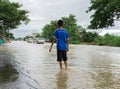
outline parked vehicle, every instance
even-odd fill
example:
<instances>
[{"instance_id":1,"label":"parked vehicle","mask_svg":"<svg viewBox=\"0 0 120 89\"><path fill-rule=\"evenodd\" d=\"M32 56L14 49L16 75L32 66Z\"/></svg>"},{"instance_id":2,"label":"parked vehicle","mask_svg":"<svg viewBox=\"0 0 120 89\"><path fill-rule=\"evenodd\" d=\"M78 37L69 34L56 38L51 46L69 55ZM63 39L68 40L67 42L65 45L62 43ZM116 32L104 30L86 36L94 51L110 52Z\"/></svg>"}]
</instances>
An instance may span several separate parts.
<instances>
[{"instance_id":1,"label":"parked vehicle","mask_svg":"<svg viewBox=\"0 0 120 89\"><path fill-rule=\"evenodd\" d=\"M44 44L45 40L43 39L36 39L36 43L39 44Z\"/></svg>"},{"instance_id":2,"label":"parked vehicle","mask_svg":"<svg viewBox=\"0 0 120 89\"><path fill-rule=\"evenodd\" d=\"M26 42L30 43L34 43L34 40L31 38L26 40L28 41Z\"/></svg>"}]
</instances>

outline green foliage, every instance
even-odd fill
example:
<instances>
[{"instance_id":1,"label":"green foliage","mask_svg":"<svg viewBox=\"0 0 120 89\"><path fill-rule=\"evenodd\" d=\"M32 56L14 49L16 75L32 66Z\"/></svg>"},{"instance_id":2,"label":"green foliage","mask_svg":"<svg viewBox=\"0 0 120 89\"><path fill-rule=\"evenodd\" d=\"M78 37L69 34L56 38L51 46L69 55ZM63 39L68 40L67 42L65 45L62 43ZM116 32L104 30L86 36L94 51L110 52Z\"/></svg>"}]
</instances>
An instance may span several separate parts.
<instances>
[{"instance_id":1,"label":"green foliage","mask_svg":"<svg viewBox=\"0 0 120 89\"><path fill-rule=\"evenodd\" d=\"M21 6L23 6L18 3L16 3L12 2L12 3L8 0L0 0L0 30L2 30L5 34L7 30L12 30L10 29L18 28L16 27L22 24L22 22L28 23L30 20L28 18L28 14L27 16L28 11L20 9Z\"/></svg>"},{"instance_id":2,"label":"green foliage","mask_svg":"<svg viewBox=\"0 0 120 89\"><path fill-rule=\"evenodd\" d=\"M35 37L37 38L41 38L41 34L37 33Z\"/></svg>"},{"instance_id":3,"label":"green foliage","mask_svg":"<svg viewBox=\"0 0 120 89\"><path fill-rule=\"evenodd\" d=\"M91 23L88 28L96 29L101 28L107 27L106 28L110 26L114 26L114 19L120 19L120 0L91 0L91 5L88 10L87 12L92 11L93 9L94 13L91 17L92 18Z\"/></svg>"},{"instance_id":4,"label":"green foliage","mask_svg":"<svg viewBox=\"0 0 120 89\"><path fill-rule=\"evenodd\" d=\"M13 33L6 32L6 37L10 39L15 39L14 35L13 34Z\"/></svg>"},{"instance_id":5,"label":"green foliage","mask_svg":"<svg viewBox=\"0 0 120 89\"><path fill-rule=\"evenodd\" d=\"M70 43L77 44L75 43L80 43L79 36L78 26L74 15L70 14L69 17L64 17L60 18L62 19L64 23L64 27L68 32L70 36ZM51 21L50 24L45 25L43 29L42 36L46 39L50 41L52 40L54 31L57 29L57 21Z\"/></svg>"},{"instance_id":6,"label":"green foliage","mask_svg":"<svg viewBox=\"0 0 120 89\"><path fill-rule=\"evenodd\" d=\"M120 36L116 36L108 34L104 35L106 36L100 37L96 40L98 41L96 41L98 45L102 45L113 46L119 46L120 48Z\"/></svg>"},{"instance_id":7,"label":"green foliage","mask_svg":"<svg viewBox=\"0 0 120 89\"><path fill-rule=\"evenodd\" d=\"M70 42L74 44L78 43L76 44L80 43L79 37L79 33L78 29L77 20L76 20L74 15L70 14L69 17L62 17L62 19L64 22L64 28L67 29L68 32L70 36Z\"/></svg>"},{"instance_id":8,"label":"green foliage","mask_svg":"<svg viewBox=\"0 0 120 89\"><path fill-rule=\"evenodd\" d=\"M83 42L95 42L96 38L98 38L99 37L97 33L93 32L95 33L87 32L85 31L87 30L84 30L80 32L80 40Z\"/></svg>"},{"instance_id":9,"label":"green foliage","mask_svg":"<svg viewBox=\"0 0 120 89\"><path fill-rule=\"evenodd\" d=\"M33 36L27 36L23 38L23 40L30 39L28 38L33 38ZM20 39L20 38L19 37L19 39Z\"/></svg>"},{"instance_id":10,"label":"green foliage","mask_svg":"<svg viewBox=\"0 0 120 89\"><path fill-rule=\"evenodd\" d=\"M42 31L42 37L46 39L47 40L52 41L53 36L53 32L57 29L57 21L51 21L50 24L45 25L43 29L42 28L43 33Z\"/></svg>"}]
</instances>

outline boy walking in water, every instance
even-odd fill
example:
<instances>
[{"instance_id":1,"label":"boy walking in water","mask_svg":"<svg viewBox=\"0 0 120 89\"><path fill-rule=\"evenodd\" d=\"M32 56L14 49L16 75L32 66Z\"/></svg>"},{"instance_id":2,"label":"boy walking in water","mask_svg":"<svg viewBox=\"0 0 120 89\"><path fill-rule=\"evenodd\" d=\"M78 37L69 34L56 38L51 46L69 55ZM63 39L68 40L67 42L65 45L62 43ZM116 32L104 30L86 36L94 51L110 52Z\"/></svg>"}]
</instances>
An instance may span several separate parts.
<instances>
[{"instance_id":1,"label":"boy walking in water","mask_svg":"<svg viewBox=\"0 0 120 89\"><path fill-rule=\"evenodd\" d=\"M63 27L63 21L61 20L59 20L57 24L58 24L58 30L57 28L53 35L53 39L50 47L49 52L51 52L52 47L55 41L57 40L57 60L59 63L61 70L62 68L62 61L64 61L64 63L67 70L67 51L69 51L69 38L68 33Z\"/></svg>"}]
</instances>

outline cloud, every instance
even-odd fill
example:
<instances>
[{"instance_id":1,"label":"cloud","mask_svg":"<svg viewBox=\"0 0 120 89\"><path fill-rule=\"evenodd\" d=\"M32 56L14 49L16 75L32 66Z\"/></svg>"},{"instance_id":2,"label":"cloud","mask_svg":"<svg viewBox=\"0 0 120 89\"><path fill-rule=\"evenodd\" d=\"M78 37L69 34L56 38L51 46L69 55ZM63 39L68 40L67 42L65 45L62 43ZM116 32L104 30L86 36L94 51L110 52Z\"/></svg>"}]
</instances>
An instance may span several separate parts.
<instances>
[{"instance_id":1,"label":"cloud","mask_svg":"<svg viewBox=\"0 0 120 89\"><path fill-rule=\"evenodd\" d=\"M84 28L88 28L87 27L90 23L90 17L91 13L86 13L86 11L90 5L90 0L9 0L12 1L17 2L23 5L22 8L23 9L28 10L29 12L29 17L31 20L31 22L27 25L23 25L19 26L19 28L14 31L13 30L14 34L19 34L20 36L19 30L20 32L20 29L22 34L22 30L24 34L25 33L24 30L27 29L26 33L33 32L30 30L35 30L40 31L42 28L44 26L52 20L57 20L61 18L61 17L65 17L70 15L68 14L73 14L75 15L77 20L79 24L80 25L84 27ZM23 34L21 35L22 37L23 35Z\"/></svg>"}]
</instances>

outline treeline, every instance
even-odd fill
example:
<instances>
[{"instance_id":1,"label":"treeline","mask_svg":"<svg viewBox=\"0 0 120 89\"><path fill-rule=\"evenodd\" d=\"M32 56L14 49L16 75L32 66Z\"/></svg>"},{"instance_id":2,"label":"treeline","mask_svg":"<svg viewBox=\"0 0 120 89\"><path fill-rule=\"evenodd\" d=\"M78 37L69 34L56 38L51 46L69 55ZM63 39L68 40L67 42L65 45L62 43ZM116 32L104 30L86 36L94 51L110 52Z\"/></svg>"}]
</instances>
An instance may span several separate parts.
<instances>
[{"instance_id":1,"label":"treeline","mask_svg":"<svg viewBox=\"0 0 120 89\"><path fill-rule=\"evenodd\" d=\"M74 15L72 14L71 13L68 17L64 17L60 18L64 21L64 28L68 31L70 38L70 43L75 44L85 43L92 44L101 45L116 46L120 46L120 36L116 36L108 34L107 34L104 36L99 36L98 33L87 32L86 29L84 29L81 25L80 27L77 23L77 20L76 20ZM54 31L57 29L57 20L53 21L51 21L50 24L45 25L42 30L43 31L41 35L41 37L45 38L46 40L50 42L52 40Z\"/></svg>"},{"instance_id":2,"label":"treeline","mask_svg":"<svg viewBox=\"0 0 120 89\"><path fill-rule=\"evenodd\" d=\"M109 34L108 33L103 36L98 35L98 33L85 32L87 31L85 30L84 30L80 32L81 37L80 35L80 41L84 43L92 44L99 45L113 46L115 46L120 47L120 36L113 35Z\"/></svg>"},{"instance_id":3,"label":"treeline","mask_svg":"<svg viewBox=\"0 0 120 89\"><path fill-rule=\"evenodd\" d=\"M79 34L79 30L78 32L79 26L77 24L77 20L76 20L74 15L70 14L68 17L64 17L60 18L62 19L64 23L64 27L68 32L70 37L70 41L71 43L76 44L80 43L79 37L80 35ZM43 32L42 33L42 37L48 40L49 41L51 41L52 40L54 31L56 30L58 26L57 25L57 20L53 21L51 21L50 24L45 25L42 30Z\"/></svg>"},{"instance_id":4,"label":"treeline","mask_svg":"<svg viewBox=\"0 0 120 89\"><path fill-rule=\"evenodd\" d=\"M111 34L107 34L103 36L100 36L97 38L95 42L99 45L104 45L111 46L115 46L120 47L120 36L110 35Z\"/></svg>"}]
</instances>

